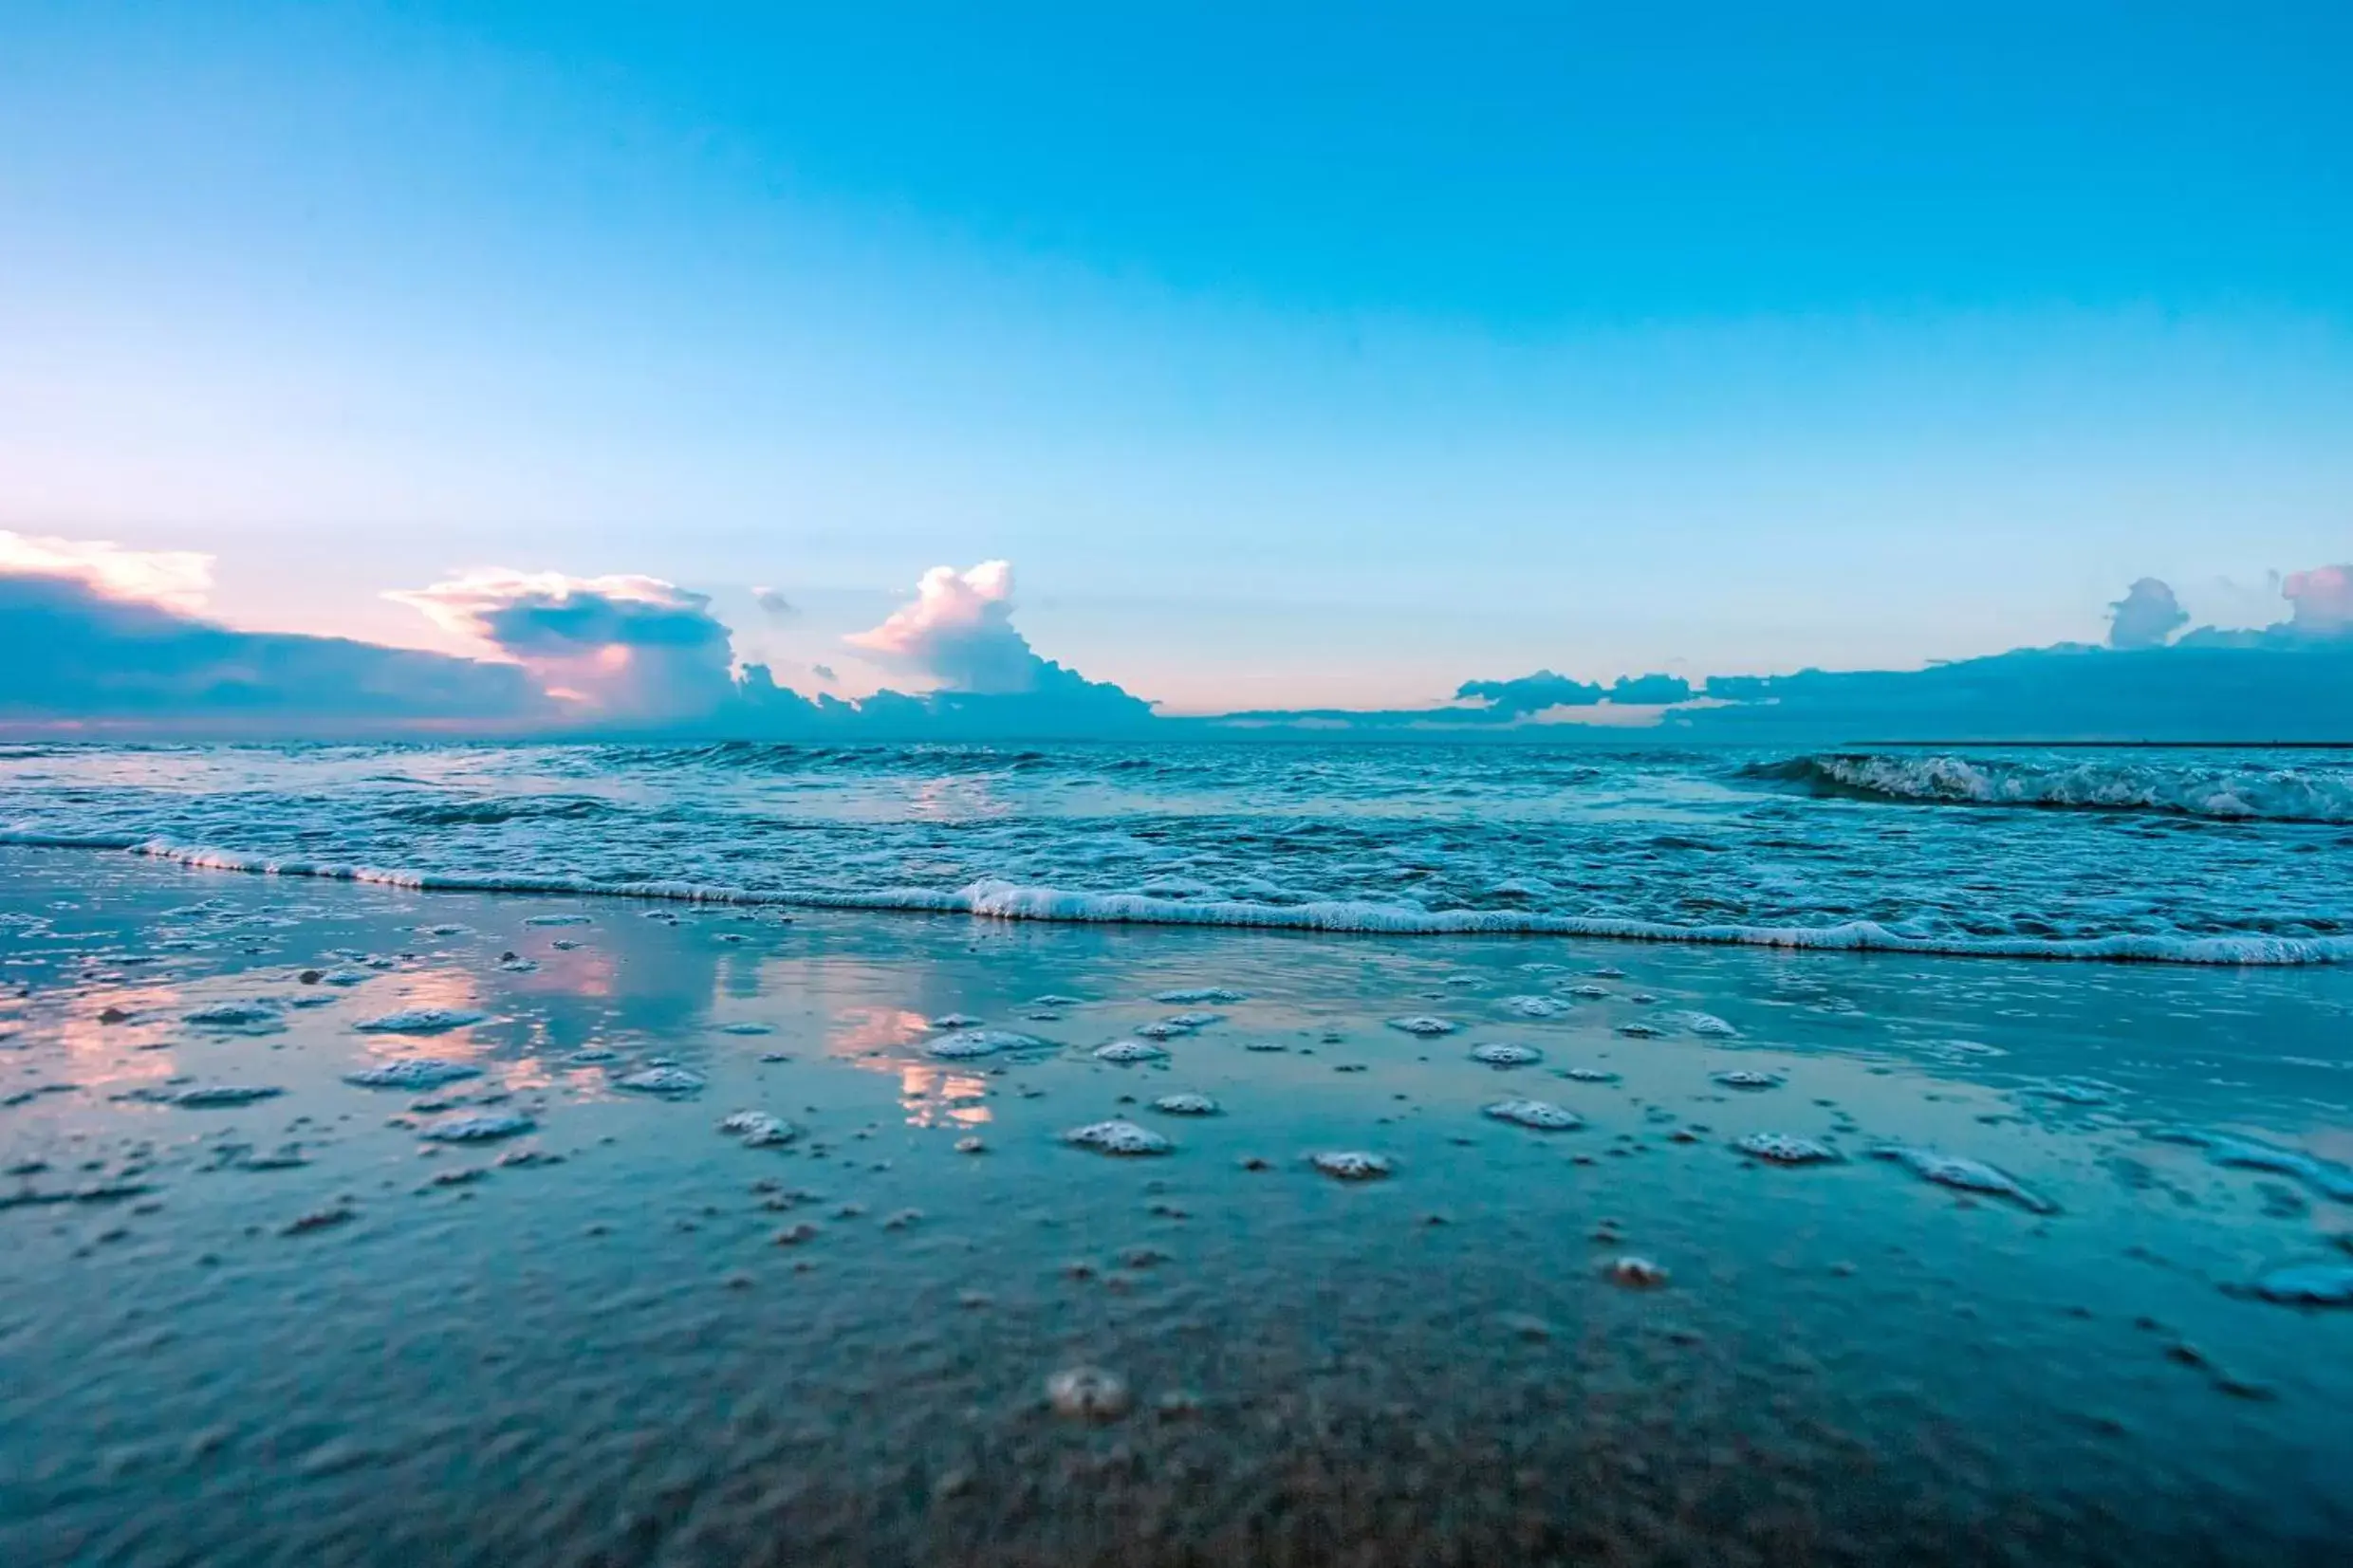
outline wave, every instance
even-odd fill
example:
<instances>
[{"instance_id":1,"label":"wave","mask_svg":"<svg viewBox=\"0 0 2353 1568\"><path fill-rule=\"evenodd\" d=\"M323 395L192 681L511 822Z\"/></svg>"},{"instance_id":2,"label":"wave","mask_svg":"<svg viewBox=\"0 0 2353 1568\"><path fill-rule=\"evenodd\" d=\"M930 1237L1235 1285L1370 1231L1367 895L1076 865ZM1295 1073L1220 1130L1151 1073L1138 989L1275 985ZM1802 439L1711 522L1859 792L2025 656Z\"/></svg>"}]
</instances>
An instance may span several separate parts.
<instances>
[{"instance_id":1,"label":"wave","mask_svg":"<svg viewBox=\"0 0 2353 1568\"><path fill-rule=\"evenodd\" d=\"M2263 821L2353 824L2353 769L2275 768L2142 763L2110 759L2072 761L1972 758L1950 754L1819 753L1771 762L1748 764L1735 771L1738 778L1799 787L1812 793L1889 802L2155 813L2222 821Z\"/></svg>"},{"instance_id":2,"label":"wave","mask_svg":"<svg viewBox=\"0 0 2353 1568\"><path fill-rule=\"evenodd\" d=\"M668 880L611 881L578 876L535 876L398 868L268 857L124 835L79 835L0 832L0 844L123 851L196 869L382 885L413 890L605 897L763 907L893 911L1065 923L1176 925L1402 935L1551 935L1656 943L2020 959L2275 967L2313 966L2353 962L2353 937L2118 933L2082 938L1918 936L1865 920L1819 927L1727 923L1695 925L1519 911L1436 911L1370 901L1332 900L1279 905L1235 900L1188 902L1139 893L1087 893L984 878L954 890L895 888L847 892L761 890Z\"/></svg>"},{"instance_id":3,"label":"wave","mask_svg":"<svg viewBox=\"0 0 2353 1568\"><path fill-rule=\"evenodd\" d=\"M388 819L409 824L424 826L492 825L516 821L578 820L601 815L611 809L602 802L582 796L530 796L527 795L425 802L393 807L384 813Z\"/></svg>"}]
</instances>

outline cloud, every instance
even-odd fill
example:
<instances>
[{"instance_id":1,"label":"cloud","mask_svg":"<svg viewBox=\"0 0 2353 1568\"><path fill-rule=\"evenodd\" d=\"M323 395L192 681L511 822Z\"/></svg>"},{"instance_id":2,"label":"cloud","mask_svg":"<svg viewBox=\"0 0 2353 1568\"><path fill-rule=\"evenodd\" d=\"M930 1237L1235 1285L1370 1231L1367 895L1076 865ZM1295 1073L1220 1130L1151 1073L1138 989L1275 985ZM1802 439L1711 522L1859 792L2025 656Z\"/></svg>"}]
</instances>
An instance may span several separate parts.
<instances>
[{"instance_id":1,"label":"cloud","mask_svg":"<svg viewBox=\"0 0 2353 1568\"><path fill-rule=\"evenodd\" d=\"M1640 676L1622 676L1613 683L1608 694L1611 704L1621 706L1665 706L1688 701L1694 693L1690 683L1682 677L1661 673L1652 673Z\"/></svg>"},{"instance_id":2,"label":"cloud","mask_svg":"<svg viewBox=\"0 0 2353 1568\"><path fill-rule=\"evenodd\" d=\"M1043 661L1011 622L1013 583L1010 563L996 559L959 572L949 566L932 567L918 582L916 599L894 612L880 626L843 639L887 666L930 678L948 690L980 693L1020 692L1033 689Z\"/></svg>"},{"instance_id":3,"label":"cloud","mask_svg":"<svg viewBox=\"0 0 2353 1568\"><path fill-rule=\"evenodd\" d=\"M1577 680L1542 669L1529 675L1508 680L1475 680L1463 683L1454 693L1456 701L1478 700L1487 706L1474 711L1484 718L1509 721L1530 717L1557 709L1596 707L1604 703L1621 707L1658 707L1685 702L1693 695L1690 683L1681 677L1660 673L1621 677L1608 687Z\"/></svg>"},{"instance_id":4,"label":"cloud","mask_svg":"<svg viewBox=\"0 0 2353 1568\"><path fill-rule=\"evenodd\" d=\"M77 556L12 551L0 562L0 727L243 735L360 735L417 729L511 729L547 722L550 705L517 668L335 638L239 631L197 618L174 606L195 591L195 576L179 561L154 571L105 545Z\"/></svg>"},{"instance_id":5,"label":"cloud","mask_svg":"<svg viewBox=\"0 0 2353 1568\"><path fill-rule=\"evenodd\" d=\"M1037 653L1011 621L1013 582L1010 563L996 559L964 570L939 565L923 574L915 599L870 630L843 639L882 664L936 682L935 696L960 699L946 705L962 713L1028 711L1065 723L1074 710L1091 711L1123 725L1149 711L1149 705L1109 683L1094 682ZM969 699L1010 699L1028 698L1027 705Z\"/></svg>"},{"instance_id":6,"label":"cloud","mask_svg":"<svg viewBox=\"0 0 2353 1568\"><path fill-rule=\"evenodd\" d=\"M822 681L832 682L838 678L835 671L831 666L822 663L816 663L809 666L812 675Z\"/></svg>"},{"instance_id":7,"label":"cloud","mask_svg":"<svg viewBox=\"0 0 2353 1568\"><path fill-rule=\"evenodd\" d=\"M1605 692L1600 686L1575 680L1543 669L1529 675L1507 680L1476 680L1464 682L1454 693L1457 701L1478 700L1486 704L1486 711L1501 717L1527 716L1554 707L1587 706L1600 702Z\"/></svg>"},{"instance_id":8,"label":"cloud","mask_svg":"<svg viewBox=\"0 0 2353 1568\"><path fill-rule=\"evenodd\" d=\"M0 578L52 578L80 582L99 597L127 602L144 602L191 613L202 609L212 586L211 556L195 552L133 550L103 541L77 541L0 530Z\"/></svg>"},{"instance_id":9,"label":"cloud","mask_svg":"<svg viewBox=\"0 0 2353 1568\"><path fill-rule=\"evenodd\" d=\"M768 586L755 586L752 590L752 596L759 608L769 616L781 618L790 617L797 613L796 608L780 590Z\"/></svg>"},{"instance_id":10,"label":"cloud","mask_svg":"<svg viewBox=\"0 0 2353 1568\"><path fill-rule=\"evenodd\" d=\"M2288 575L2282 583L2282 592L2291 606L2290 629L2299 634L2329 639L2353 636L2353 563L2321 566Z\"/></svg>"},{"instance_id":11,"label":"cloud","mask_svg":"<svg viewBox=\"0 0 2353 1568\"><path fill-rule=\"evenodd\" d=\"M584 714L639 723L709 714L724 707L735 692L730 630L709 612L709 597L655 578L640 576L575 577L493 568L472 572L422 589L391 592L385 597L417 609L447 629L478 639L523 665L554 696L582 706Z\"/></svg>"},{"instance_id":12,"label":"cloud","mask_svg":"<svg viewBox=\"0 0 2353 1568\"><path fill-rule=\"evenodd\" d=\"M2111 604L2108 644L2115 649L2129 650L2159 646L2190 620L2170 586L2159 579L2144 578L2132 582L2123 599Z\"/></svg>"}]
</instances>

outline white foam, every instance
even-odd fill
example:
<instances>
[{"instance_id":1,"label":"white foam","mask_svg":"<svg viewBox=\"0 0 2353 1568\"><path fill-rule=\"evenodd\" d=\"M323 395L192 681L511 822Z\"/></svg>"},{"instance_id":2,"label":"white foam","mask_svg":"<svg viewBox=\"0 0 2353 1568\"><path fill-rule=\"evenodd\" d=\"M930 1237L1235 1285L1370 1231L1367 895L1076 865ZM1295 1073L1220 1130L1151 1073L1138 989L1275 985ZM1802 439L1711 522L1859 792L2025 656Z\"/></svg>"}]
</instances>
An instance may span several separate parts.
<instances>
[{"instance_id":1,"label":"white foam","mask_svg":"<svg viewBox=\"0 0 2353 1568\"><path fill-rule=\"evenodd\" d=\"M1062 1136L1066 1143L1109 1154L1124 1156L1158 1155L1169 1153L1172 1147L1168 1139L1157 1133L1126 1120L1113 1119L1067 1130Z\"/></svg>"},{"instance_id":2,"label":"white foam","mask_svg":"<svg viewBox=\"0 0 2353 1568\"><path fill-rule=\"evenodd\" d=\"M481 1069L470 1063L419 1056L378 1064L344 1075L345 1081L361 1087L397 1089L408 1091L428 1090L452 1082L480 1077Z\"/></svg>"},{"instance_id":3,"label":"white foam","mask_svg":"<svg viewBox=\"0 0 2353 1568\"><path fill-rule=\"evenodd\" d=\"M584 895L725 904L969 913L989 918L1116 924L1201 925L1404 935L1523 934L1702 945L2027 959L2284 967L2353 963L2353 935L2210 934L2123 932L2077 937L1927 935L1899 932L1869 919L1817 925L1718 924L1686 926L1652 920L1505 910L1439 910L1360 900L1323 900L1278 905L1231 901L1176 901L1140 893L1088 893L985 878L954 890L903 887L850 892L817 890L769 891L675 880L604 880L580 876L536 876L394 868L241 853L132 835L0 832L0 844L123 850L194 868L377 884L414 890Z\"/></svg>"},{"instance_id":4,"label":"white foam","mask_svg":"<svg viewBox=\"0 0 2353 1568\"><path fill-rule=\"evenodd\" d=\"M435 1006L419 1006L399 1010L354 1024L354 1029L359 1032L421 1035L442 1033L483 1022L487 1015L475 1010Z\"/></svg>"},{"instance_id":5,"label":"white foam","mask_svg":"<svg viewBox=\"0 0 2353 1568\"><path fill-rule=\"evenodd\" d=\"M2353 773L2318 768L2164 764L2120 758L2060 761L1906 753L1817 754L1745 769L1747 776L1896 802L2064 809L2146 811L2217 820L2353 823Z\"/></svg>"},{"instance_id":6,"label":"white foam","mask_svg":"<svg viewBox=\"0 0 2353 1568\"><path fill-rule=\"evenodd\" d=\"M1584 1126L1583 1118L1574 1112L1551 1102L1529 1098L1516 1098L1490 1104L1483 1108L1483 1114L1491 1118L1540 1131L1560 1131L1572 1130Z\"/></svg>"}]
</instances>

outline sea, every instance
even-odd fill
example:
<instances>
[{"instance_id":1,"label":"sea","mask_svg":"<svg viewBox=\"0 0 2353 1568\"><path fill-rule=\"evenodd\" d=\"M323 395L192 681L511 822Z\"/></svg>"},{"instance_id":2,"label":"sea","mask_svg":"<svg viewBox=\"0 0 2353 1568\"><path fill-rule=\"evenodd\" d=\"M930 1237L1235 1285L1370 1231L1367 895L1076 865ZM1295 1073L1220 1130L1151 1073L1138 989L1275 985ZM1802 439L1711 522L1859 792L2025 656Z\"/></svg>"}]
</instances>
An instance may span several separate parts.
<instances>
[{"instance_id":1,"label":"sea","mask_svg":"<svg viewBox=\"0 0 2353 1568\"><path fill-rule=\"evenodd\" d=\"M808 1567L812 1565L1608 1564L1691 1568L2151 1568L2344 1563L2353 1518L2353 751L1950 746L1820 750L1266 742L1180 746L14 746L0 751L0 1563L11 1568Z\"/></svg>"},{"instance_id":2,"label":"sea","mask_svg":"<svg viewBox=\"0 0 2353 1568\"><path fill-rule=\"evenodd\" d=\"M1436 935L1517 933L1984 956L2237 965L2326 964L2353 960L2353 751L2103 747L1742 751L1703 747L1239 744L1186 746L16 746L0 749L0 843L117 850L212 868L454 890L561 893L803 907L964 913L1012 919L1204 925Z\"/></svg>"}]
</instances>

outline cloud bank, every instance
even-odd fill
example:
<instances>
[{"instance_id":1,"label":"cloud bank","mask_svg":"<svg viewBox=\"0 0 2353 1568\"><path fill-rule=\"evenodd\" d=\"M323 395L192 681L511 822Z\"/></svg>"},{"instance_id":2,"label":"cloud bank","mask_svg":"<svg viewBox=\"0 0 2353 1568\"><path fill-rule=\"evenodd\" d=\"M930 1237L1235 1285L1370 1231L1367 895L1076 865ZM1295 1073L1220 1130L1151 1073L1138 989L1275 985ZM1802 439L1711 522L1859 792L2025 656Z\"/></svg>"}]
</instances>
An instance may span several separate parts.
<instances>
[{"instance_id":1,"label":"cloud bank","mask_svg":"<svg viewBox=\"0 0 2353 1568\"><path fill-rule=\"evenodd\" d=\"M196 552L135 550L103 541L77 541L0 530L0 579L50 579L79 582L102 599L154 604L189 614L202 609L212 586L211 557Z\"/></svg>"},{"instance_id":2,"label":"cloud bank","mask_svg":"<svg viewBox=\"0 0 2353 1568\"><path fill-rule=\"evenodd\" d=\"M464 574L423 589L394 591L385 597L417 609L445 628L481 642L521 665L555 699L579 705L587 715L632 722L689 719L714 714L735 695L731 633L709 610L710 598L646 576L575 577L491 568Z\"/></svg>"},{"instance_id":3,"label":"cloud bank","mask_svg":"<svg viewBox=\"0 0 2353 1568\"><path fill-rule=\"evenodd\" d=\"M518 669L338 638L238 631L194 615L210 582L210 558L179 552L141 552L0 534L0 724L16 729L250 735L329 735L544 725L554 716L552 706Z\"/></svg>"},{"instance_id":4,"label":"cloud bank","mask_svg":"<svg viewBox=\"0 0 2353 1568\"><path fill-rule=\"evenodd\" d=\"M765 665L735 666L732 636L705 595L654 577L481 569L390 596L483 648L480 659L393 649L345 639L241 631L204 618L210 557L0 532L0 726L14 730L296 736L479 733L713 740L1079 739L1345 733L1368 737L1627 740L1630 728L1669 738L1781 743L1919 739L2353 739L2353 565L2321 565L2281 579L2283 618L2258 631L2192 628L2168 584L2143 578L2111 605L2107 644L2027 649L1909 672L1802 672L1785 676L1634 674L1603 684L1553 673L1462 682L1448 702L1395 710L1263 710L1206 719L1158 719L1147 702L1040 655L1014 623L1013 573L1004 561L925 572L911 600L846 645L922 684L853 701L780 687Z\"/></svg>"}]
</instances>

